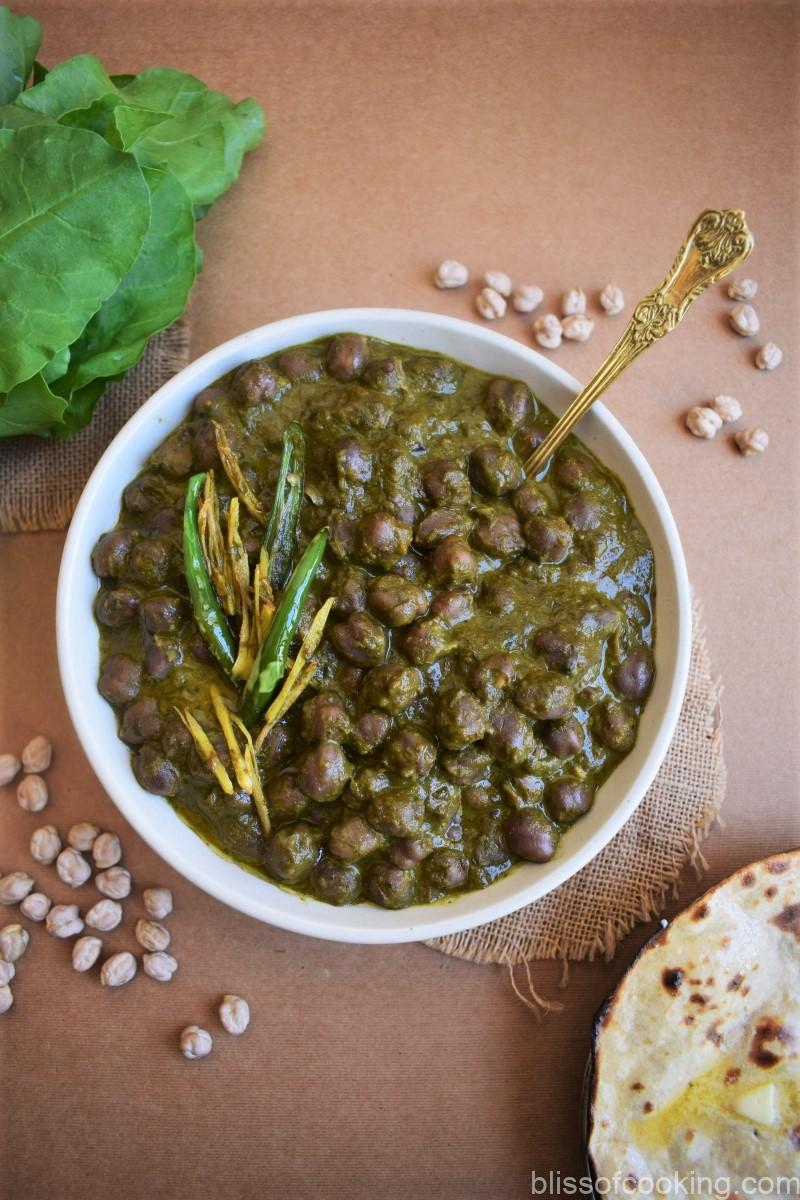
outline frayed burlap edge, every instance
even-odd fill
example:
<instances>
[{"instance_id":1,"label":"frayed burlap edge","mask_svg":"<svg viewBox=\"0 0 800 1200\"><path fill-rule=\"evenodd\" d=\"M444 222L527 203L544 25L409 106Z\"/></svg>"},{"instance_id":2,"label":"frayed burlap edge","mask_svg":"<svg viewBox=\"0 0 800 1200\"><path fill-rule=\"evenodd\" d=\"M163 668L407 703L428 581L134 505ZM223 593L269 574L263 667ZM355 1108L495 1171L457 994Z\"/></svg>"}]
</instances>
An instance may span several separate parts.
<instances>
[{"instance_id":1,"label":"frayed burlap edge","mask_svg":"<svg viewBox=\"0 0 800 1200\"><path fill-rule=\"evenodd\" d=\"M88 426L68 439L22 436L0 440L0 534L64 529L68 525L81 491L101 455L121 427L144 402L189 361L189 331L186 321L180 321L152 338L141 360L120 380L108 386Z\"/></svg>"},{"instance_id":2,"label":"frayed burlap edge","mask_svg":"<svg viewBox=\"0 0 800 1200\"><path fill-rule=\"evenodd\" d=\"M657 776L636 812L600 855L563 885L528 907L483 926L425 943L438 951L478 963L507 963L513 989L520 995L513 976L513 965L548 958L567 961L593 960L599 954L610 960L620 940L638 924L656 918L669 898L678 896L681 873L690 865L701 875L707 864L700 848L724 801L726 782L720 711L721 683L713 678L704 632L701 605L695 598L692 652L687 690L673 741ZM535 995L531 982L532 1009L555 1007ZM631 873L637 881L632 890L624 885Z\"/></svg>"}]
</instances>

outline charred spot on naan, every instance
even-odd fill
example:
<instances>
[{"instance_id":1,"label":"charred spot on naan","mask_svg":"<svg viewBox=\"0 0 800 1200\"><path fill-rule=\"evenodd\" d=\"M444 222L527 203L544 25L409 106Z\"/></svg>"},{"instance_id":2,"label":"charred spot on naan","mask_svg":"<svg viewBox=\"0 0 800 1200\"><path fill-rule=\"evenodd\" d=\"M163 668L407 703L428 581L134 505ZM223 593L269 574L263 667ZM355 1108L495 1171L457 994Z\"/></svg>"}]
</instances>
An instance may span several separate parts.
<instances>
[{"instance_id":1,"label":"charred spot on naan","mask_svg":"<svg viewBox=\"0 0 800 1200\"><path fill-rule=\"evenodd\" d=\"M800 903L796 903L785 908L776 916L772 919L772 923L783 932L791 933L799 943L800 941Z\"/></svg>"}]
</instances>

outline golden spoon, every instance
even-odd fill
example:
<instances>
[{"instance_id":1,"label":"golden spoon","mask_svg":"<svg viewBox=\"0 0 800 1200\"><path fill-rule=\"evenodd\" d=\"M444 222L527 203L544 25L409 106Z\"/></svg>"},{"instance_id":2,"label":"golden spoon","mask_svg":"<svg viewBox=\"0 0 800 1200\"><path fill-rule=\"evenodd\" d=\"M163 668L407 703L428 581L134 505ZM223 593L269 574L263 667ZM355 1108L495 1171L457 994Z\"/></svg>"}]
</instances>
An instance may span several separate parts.
<instances>
[{"instance_id":1,"label":"golden spoon","mask_svg":"<svg viewBox=\"0 0 800 1200\"><path fill-rule=\"evenodd\" d=\"M697 219L690 231L669 273L662 283L638 303L623 335L590 380L549 433L524 464L527 474L537 473L595 401L636 357L656 341L675 328L694 299L709 287L744 262L755 244L747 226L744 212L740 210L707 210Z\"/></svg>"}]
</instances>

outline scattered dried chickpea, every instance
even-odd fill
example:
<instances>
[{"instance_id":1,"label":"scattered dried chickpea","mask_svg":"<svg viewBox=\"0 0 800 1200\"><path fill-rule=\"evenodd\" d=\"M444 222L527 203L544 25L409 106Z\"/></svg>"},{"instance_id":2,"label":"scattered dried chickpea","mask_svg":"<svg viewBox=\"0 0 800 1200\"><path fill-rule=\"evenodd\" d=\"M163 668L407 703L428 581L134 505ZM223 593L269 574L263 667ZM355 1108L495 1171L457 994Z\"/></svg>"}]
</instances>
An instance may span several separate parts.
<instances>
[{"instance_id":1,"label":"scattered dried chickpea","mask_svg":"<svg viewBox=\"0 0 800 1200\"><path fill-rule=\"evenodd\" d=\"M180 1036L180 1049L184 1057L189 1060L196 1060L208 1056L213 1048L213 1038L209 1032L195 1025L189 1025L182 1030Z\"/></svg>"},{"instance_id":2,"label":"scattered dried chickpea","mask_svg":"<svg viewBox=\"0 0 800 1200\"><path fill-rule=\"evenodd\" d=\"M515 310L522 313L529 313L534 311L542 301L544 297L543 289L535 285L517 285L513 292L512 299L512 303Z\"/></svg>"},{"instance_id":3,"label":"scattered dried chickpea","mask_svg":"<svg viewBox=\"0 0 800 1200\"><path fill-rule=\"evenodd\" d=\"M143 901L145 909L150 917L160 920L170 915L173 909L173 898L171 890L163 887L147 888L143 892Z\"/></svg>"},{"instance_id":4,"label":"scattered dried chickpea","mask_svg":"<svg viewBox=\"0 0 800 1200\"><path fill-rule=\"evenodd\" d=\"M0 878L0 904L9 905L19 904L31 891L34 886L34 879L25 872L16 871Z\"/></svg>"},{"instance_id":5,"label":"scattered dried chickpea","mask_svg":"<svg viewBox=\"0 0 800 1200\"><path fill-rule=\"evenodd\" d=\"M74 904L52 906L46 917L46 929L53 936L60 938L69 938L81 933L84 928L84 923L80 916L78 907Z\"/></svg>"},{"instance_id":6,"label":"scattered dried chickpea","mask_svg":"<svg viewBox=\"0 0 800 1200\"><path fill-rule=\"evenodd\" d=\"M783 354L781 350L775 343L768 342L761 346L758 350L755 357L755 364L758 369L763 370L773 370L779 366L783 358Z\"/></svg>"},{"instance_id":7,"label":"scattered dried chickpea","mask_svg":"<svg viewBox=\"0 0 800 1200\"><path fill-rule=\"evenodd\" d=\"M74 888L81 886L91 877L92 870L90 865L79 851L71 847L67 847L58 856L56 860L56 870L61 880L65 883Z\"/></svg>"},{"instance_id":8,"label":"scattered dried chickpea","mask_svg":"<svg viewBox=\"0 0 800 1200\"><path fill-rule=\"evenodd\" d=\"M140 919L137 923L135 929L135 938L143 948L153 952L166 950L170 943L171 937L167 928L158 922L147 919Z\"/></svg>"},{"instance_id":9,"label":"scattered dried chickpea","mask_svg":"<svg viewBox=\"0 0 800 1200\"><path fill-rule=\"evenodd\" d=\"M731 328L741 336L750 337L758 333L760 326L760 322L756 312L750 304L738 304L729 312L729 321Z\"/></svg>"},{"instance_id":10,"label":"scattered dried chickpea","mask_svg":"<svg viewBox=\"0 0 800 1200\"><path fill-rule=\"evenodd\" d=\"M18 773L21 767L21 762L15 755L8 753L0 754L0 786L4 786L12 782Z\"/></svg>"},{"instance_id":11,"label":"scattered dried chickpea","mask_svg":"<svg viewBox=\"0 0 800 1200\"><path fill-rule=\"evenodd\" d=\"M52 744L48 738L40 735L30 740L24 748L21 755L23 768L28 773L40 773L46 771L51 765L53 750Z\"/></svg>"},{"instance_id":12,"label":"scattered dried chickpea","mask_svg":"<svg viewBox=\"0 0 800 1200\"><path fill-rule=\"evenodd\" d=\"M742 415L742 409L741 405L737 399L731 396L725 395L719 395L709 402L709 407L715 411L723 423L729 423L734 422L740 419Z\"/></svg>"},{"instance_id":13,"label":"scattered dried chickpea","mask_svg":"<svg viewBox=\"0 0 800 1200\"><path fill-rule=\"evenodd\" d=\"M548 349L556 349L561 345L562 337L562 325L560 320L555 314L547 313L534 320L531 328L534 339L542 347Z\"/></svg>"},{"instance_id":14,"label":"scattered dried chickpea","mask_svg":"<svg viewBox=\"0 0 800 1200\"><path fill-rule=\"evenodd\" d=\"M769 439L767 432L761 428L754 427L738 431L733 435L733 439L743 456L750 456L764 452L768 446Z\"/></svg>"},{"instance_id":15,"label":"scattered dried chickpea","mask_svg":"<svg viewBox=\"0 0 800 1200\"><path fill-rule=\"evenodd\" d=\"M700 438L710 439L714 437L722 425L722 418L713 408L705 406L697 406L688 411L685 419L686 427L693 436Z\"/></svg>"},{"instance_id":16,"label":"scattered dried chickpea","mask_svg":"<svg viewBox=\"0 0 800 1200\"><path fill-rule=\"evenodd\" d=\"M587 299L585 294L580 288L573 288L566 292L562 297L562 316L584 315L586 311Z\"/></svg>"},{"instance_id":17,"label":"scattered dried chickpea","mask_svg":"<svg viewBox=\"0 0 800 1200\"><path fill-rule=\"evenodd\" d=\"M13 993L8 985L0 986L0 1015L5 1013L13 1006Z\"/></svg>"},{"instance_id":18,"label":"scattered dried chickpea","mask_svg":"<svg viewBox=\"0 0 800 1200\"><path fill-rule=\"evenodd\" d=\"M22 809L29 812L40 812L48 805L48 790L45 780L37 774L27 774L20 780L16 790L17 802Z\"/></svg>"},{"instance_id":19,"label":"scattered dried chickpea","mask_svg":"<svg viewBox=\"0 0 800 1200\"><path fill-rule=\"evenodd\" d=\"M14 963L20 959L27 949L30 939L29 931L19 924L10 924L0 929L0 957L7 962Z\"/></svg>"},{"instance_id":20,"label":"scattered dried chickpea","mask_svg":"<svg viewBox=\"0 0 800 1200\"><path fill-rule=\"evenodd\" d=\"M624 298L622 290L618 286L609 283L602 290L599 295L599 301L601 306L608 315L618 315L624 308Z\"/></svg>"},{"instance_id":21,"label":"scattered dried chickpea","mask_svg":"<svg viewBox=\"0 0 800 1200\"><path fill-rule=\"evenodd\" d=\"M102 932L111 931L119 925L122 919L123 912L121 904L117 901L106 898L95 903L87 912L85 918L86 925Z\"/></svg>"},{"instance_id":22,"label":"scattered dried chickpea","mask_svg":"<svg viewBox=\"0 0 800 1200\"><path fill-rule=\"evenodd\" d=\"M562 323L562 332L564 338L584 343L588 341L593 331L594 321L585 314L576 314L563 317Z\"/></svg>"},{"instance_id":23,"label":"scattered dried chickpea","mask_svg":"<svg viewBox=\"0 0 800 1200\"><path fill-rule=\"evenodd\" d=\"M101 967L100 980L103 987L118 987L128 983L134 978L137 972L137 961L134 955L126 950L115 954L104 961Z\"/></svg>"},{"instance_id":24,"label":"scattered dried chickpea","mask_svg":"<svg viewBox=\"0 0 800 1200\"><path fill-rule=\"evenodd\" d=\"M504 272L494 270L490 270L484 273L484 282L487 287L500 294L502 297L507 298L511 295L512 289L512 282L509 276Z\"/></svg>"},{"instance_id":25,"label":"scattered dried chickpea","mask_svg":"<svg viewBox=\"0 0 800 1200\"><path fill-rule=\"evenodd\" d=\"M57 830L53 825L46 825L35 830L31 837L30 846L30 852L34 860L44 865L49 865L53 863L60 853L62 846L61 840Z\"/></svg>"},{"instance_id":26,"label":"scattered dried chickpea","mask_svg":"<svg viewBox=\"0 0 800 1200\"><path fill-rule=\"evenodd\" d=\"M97 874L94 881L97 888L103 895L116 900L124 899L130 894L132 881L130 873L126 868L115 866L107 870Z\"/></svg>"},{"instance_id":27,"label":"scattered dried chickpea","mask_svg":"<svg viewBox=\"0 0 800 1200\"><path fill-rule=\"evenodd\" d=\"M116 834L103 832L95 840L92 847L92 854L96 867L102 870L115 866L122 859L122 851L120 841Z\"/></svg>"},{"instance_id":28,"label":"scattered dried chickpea","mask_svg":"<svg viewBox=\"0 0 800 1200\"><path fill-rule=\"evenodd\" d=\"M172 955L162 951L147 953L143 954L143 969L148 976L160 982L169 982L178 968L177 960Z\"/></svg>"},{"instance_id":29,"label":"scattered dried chickpea","mask_svg":"<svg viewBox=\"0 0 800 1200\"><path fill-rule=\"evenodd\" d=\"M250 1010L247 1001L234 994L226 994L221 1001L219 1008L219 1015L221 1023L227 1032L237 1036L243 1034L249 1026L250 1018Z\"/></svg>"},{"instance_id":30,"label":"scattered dried chickpea","mask_svg":"<svg viewBox=\"0 0 800 1200\"><path fill-rule=\"evenodd\" d=\"M469 278L469 272L466 266L456 260L444 260L438 267L434 276L434 285L441 289L448 289L460 287L467 283Z\"/></svg>"},{"instance_id":31,"label":"scattered dried chickpea","mask_svg":"<svg viewBox=\"0 0 800 1200\"><path fill-rule=\"evenodd\" d=\"M485 287L476 295L475 304L478 312L485 320L495 320L503 317L506 312L506 299L494 289L489 287Z\"/></svg>"},{"instance_id":32,"label":"scattered dried chickpea","mask_svg":"<svg viewBox=\"0 0 800 1200\"><path fill-rule=\"evenodd\" d=\"M0 959L0 986L5 986L12 981L16 973L16 971L13 963Z\"/></svg>"},{"instance_id":33,"label":"scattered dried chickpea","mask_svg":"<svg viewBox=\"0 0 800 1200\"><path fill-rule=\"evenodd\" d=\"M82 936L73 944L72 953L72 962L74 970L84 972L92 968L97 961L102 950L102 942L100 938L93 936Z\"/></svg>"},{"instance_id":34,"label":"scattered dried chickpea","mask_svg":"<svg viewBox=\"0 0 800 1200\"><path fill-rule=\"evenodd\" d=\"M67 837L68 844L77 850L84 852L91 851L94 842L100 833L100 828L90 822L83 821L72 825L68 832Z\"/></svg>"},{"instance_id":35,"label":"scattered dried chickpea","mask_svg":"<svg viewBox=\"0 0 800 1200\"><path fill-rule=\"evenodd\" d=\"M739 301L750 301L756 296L758 289L758 285L755 280L747 279L735 280L729 283L727 290L729 298Z\"/></svg>"},{"instance_id":36,"label":"scattered dried chickpea","mask_svg":"<svg viewBox=\"0 0 800 1200\"><path fill-rule=\"evenodd\" d=\"M20 903L20 911L30 920L39 922L45 919L52 905L52 901L44 894L40 892L32 892Z\"/></svg>"}]
</instances>

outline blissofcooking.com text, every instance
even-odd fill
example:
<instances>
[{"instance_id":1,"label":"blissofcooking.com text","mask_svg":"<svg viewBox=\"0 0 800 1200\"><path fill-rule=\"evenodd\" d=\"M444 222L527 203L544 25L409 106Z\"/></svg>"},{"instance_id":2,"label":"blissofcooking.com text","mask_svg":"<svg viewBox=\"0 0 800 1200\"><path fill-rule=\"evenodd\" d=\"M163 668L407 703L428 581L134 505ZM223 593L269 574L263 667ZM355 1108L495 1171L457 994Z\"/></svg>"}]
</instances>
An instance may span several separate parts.
<instances>
[{"instance_id":1,"label":"blissofcooking.com text","mask_svg":"<svg viewBox=\"0 0 800 1200\"><path fill-rule=\"evenodd\" d=\"M562 1196L630 1196L709 1197L713 1200L730 1200L734 1197L800 1197L800 1175L748 1177L735 1184L730 1178L699 1173L693 1171L640 1179L618 1172L612 1176L599 1176L593 1180L587 1175L579 1176L563 1175L559 1170L541 1174L533 1170L531 1174L531 1195L545 1197Z\"/></svg>"}]
</instances>

